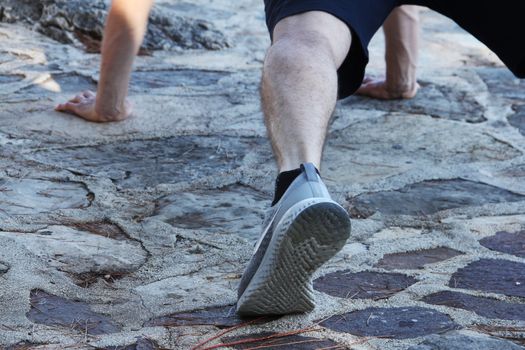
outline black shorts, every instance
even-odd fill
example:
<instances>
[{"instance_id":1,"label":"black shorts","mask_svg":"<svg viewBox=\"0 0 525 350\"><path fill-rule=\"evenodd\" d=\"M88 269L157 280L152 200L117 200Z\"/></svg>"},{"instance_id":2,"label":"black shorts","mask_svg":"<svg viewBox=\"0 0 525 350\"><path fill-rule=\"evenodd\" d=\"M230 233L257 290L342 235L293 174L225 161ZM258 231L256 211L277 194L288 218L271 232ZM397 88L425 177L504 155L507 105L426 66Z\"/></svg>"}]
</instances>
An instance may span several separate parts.
<instances>
[{"instance_id":1,"label":"black shorts","mask_svg":"<svg viewBox=\"0 0 525 350\"><path fill-rule=\"evenodd\" d=\"M266 21L271 35L276 24L282 19L289 16L309 11L321 11L329 13L345 22L353 34L352 44L348 55L338 71L339 81L339 97L344 98L354 93L362 82L365 68L368 62L368 45L372 37L381 26L392 10L397 6L408 4L426 6L450 18L494 51L507 66L517 77L525 78L525 0L501 0L497 1L489 0L265 0Z\"/></svg>"}]
</instances>

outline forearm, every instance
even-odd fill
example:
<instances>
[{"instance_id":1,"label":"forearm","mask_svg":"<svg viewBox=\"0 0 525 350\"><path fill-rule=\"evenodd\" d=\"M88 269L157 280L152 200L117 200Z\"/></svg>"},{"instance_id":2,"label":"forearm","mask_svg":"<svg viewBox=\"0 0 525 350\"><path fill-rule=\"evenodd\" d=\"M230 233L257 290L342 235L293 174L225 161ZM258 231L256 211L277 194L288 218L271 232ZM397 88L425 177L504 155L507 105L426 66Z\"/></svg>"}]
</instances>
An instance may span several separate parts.
<instances>
[{"instance_id":1,"label":"forearm","mask_svg":"<svg viewBox=\"0 0 525 350\"><path fill-rule=\"evenodd\" d=\"M141 45L147 25L147 18L154 0L114 0L106 24L102 46L102 58L95 110L100 115L108 119L118 119L123 110L128 91L128 87L134 59Z\"/></svg>"},{"instance_id":2,"label":"forearm","mask_svg":"<svg viewBox=\"0 0 525 350\"><path fill-rule=\"evenodd\" d=\"M419 40L420 31L419 24L419 8L415 6L405 6L397 7L389 16L383 26L385 35L386 49L385 60L386 58L386 82L387 88L391 93L400 95L417 90L416 70L418 58Z\"/></svg>"}]
</instances>

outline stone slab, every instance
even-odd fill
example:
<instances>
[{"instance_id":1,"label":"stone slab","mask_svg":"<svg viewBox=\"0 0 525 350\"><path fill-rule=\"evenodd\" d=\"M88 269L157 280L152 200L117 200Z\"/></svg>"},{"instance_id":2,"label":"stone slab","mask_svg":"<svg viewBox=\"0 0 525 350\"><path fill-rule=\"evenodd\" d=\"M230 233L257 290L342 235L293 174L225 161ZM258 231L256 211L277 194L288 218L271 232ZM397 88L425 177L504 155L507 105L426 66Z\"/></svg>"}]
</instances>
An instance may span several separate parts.
<instances>
[{"instance_id":1,"label":"stone slab","mask_svg":"<svg viewBox=\"0 0 525 350\"><path fill-rule=\"evenodd\" d=\"M22 179L6 178L0 178L0 211L9 215L29 215L50 212L61 209L80 208L86 208L91 204L90 193L82 183L49 180L45 179L34 179L26 178Z\"/></svg>"},{"instance_id":2,"label":"stone slab","mask_svg":"<svg viewBox=\"0 0 525 350\"><path fill-rule=\"evenodd\" d=\"M495 68L481 67L474 70L486 84L490 93L496 96L514 100L523 101L525 100L525 80L516 78L507 68Z\"/></svg>"},{"instance_id":3,"label":"stone slab","mask_svg":"<svg viewBox=\"0 0 525 350\"><path fill-rule=\"evenodd\" d=\"M448 180L430 180L408 185L398 190L362 194L349 199L350 215L355 218L366 218L377 212L388 215L409 215L416 216L433 214L444 210L465 207L473 207L497 203L525 201L525 196L487 184L459 179L452 179Z\"/></svg>"},{"instance_id":4,"label":"stone slab","mask_svg":"<svg viewBox=\"0 0 525 350\"><path fill-rule=\"evenodd\" d=\"M93 312L88 305L82 302L68 300L64 298L49 294L40 290L32 290L30 298L31 308L27 315L28 319L33 322L53 326L59 326L68 328L83 333L94 335L113 333L121 331L121 327L115 324L112 320L105 316Z\"/></svg>"},{"instance_id":5,"label":"stone slab","mask_svg":"<svg viewBox=\"0 0 525 350\"><path fill-rule=\"evenodd\" d=\"M486 121L484 115L485 109L476 99L475 92L471 91L460 90L446 85L434 83L429 81L419 81L421 88L415 98L404 100L379 100L355 95L345 100L343 104L350 104L352 108L380 110L390 112L400 112L406 114L425 114L437 118L468 122L469 123L480 123ZM464 112L469 110L469 114Z\"/></svg>"},{"instance_id":6,"label":"stone slab","mask_svg":"<svg viewBox=\"0 0 525 350\"><path fill-rule=\"evenodd\" d=\"M14 238L20 244L47 263L50 267L73 274L83 274L93 272L104 274L116 274L130 272L139 268L147 260L147 253L142 248L140 243L130 240L117 240L99 235L92 234L88 231L77 230L70 227L57 225L48 227L35 233L18 233L0 232L0 236Z\"/></svg>"},{"instance_id":7,"label":"stone slab","mask_svg":"<svg viewBox=\"0 0 525 350\"><path fill-rule=\"evenodd\" d=\"M385 254L381 260L373 266L389 270L398 269L423 269L426 264L430 264L440 262L462 254L461 252L447 247L439 247L435 248L427 249L413 251Z\"/></svg>"},{"instance_id":8,"label":"stone slab","mask_svg":"<svg viewBox=\"0 0 525 350\"><path fill-rule=\"evenodd\" d=\"M206 176L214 175L231 170L241 165L244 157L249 149L267 144L266 140L258 138L179 136L159 139L126 141L101 145L75 147L47 150L34 153L31 157L38 161L59 166L95 176L108 177L124 188L134 189L155 186L159 184L171 184L186 181L194 181Z\"/></svg>"},{"instance_id":9,"label":"stone slab","mask_svg":"<svg viewBox=\"0 0 525 350\"><path fill-rule=\"evenodd\" d=\"M277 333L265 332L266 333L250 334L234 337L226 337L222 338L224 344L230 344L233 349L245 350L252 349L301 350L313 350L324 349L345 350L349 350L349 348L345 346L328 339L323 339L294 334L292 335L285 335Z\"/></svg>"},{"instance_id":10,"label":"stone slab","mask_svg":"<svg viewBox=\"0 0 525 350\"><path fill-rule=\"evenodd\" d=\"M466 123L458 123L422 115L391 114L378 116L374 114L368 118L351 120L352 112L338 117L344 125L332 131L327 139L322 166L324 177L342 183L373 183L379 179L387 179L412 170L438 167L449 167L475 162L495 162L520 156L521 152L510 145ZM358 109L355 113L362 114ZM363 111L369 111L368 107Z\"/></svg>"},{"instance_id":11,"label":"stone slab","mask_svg":"<svg viewBox=\"0 0 525 350\"><path fill-rule=\"evenodd\" d=\"M525 304L511 303L494 299L474 296L462 293L449 291L442 291L424 297L422 300L430 304L439 305L443 305L472 311L481 316L494 319L517 320L525 321Z\"/></svg>"},{"instance_id":12,"label":"stone slab","mask_svg":"<svg viewBox=\"0 0 525 350\"><path fill-rule=\"evenodd\" d=\"M141 71L136 71L132 73L130 86L132 91L149 91L153 89L175 87L191 87L192 89L201 88L209 89L214 87L217 89L219 80L230 75L230 73L222 71L191 69L175 69L173 70L163 70Z\"/></svg>"},{"instance_id":13,"label":"stone slab","mask_svg":"<svg viewBox=\"0 0 525 350\"><path fill-rule=\"evenodd\" d=\"M118 226L108 221L93 221L95 222L73 223L66 225L79 231L86 232L104 237L122 241L123 240L128 240L129 238L122 229Z\"/></svg>"},{"instance_id":14,"label":"stone slab","mask_svg":"<svg viewBox=\"0 0 525 350\"><path fill-rule=\"evenodd\" d=\"M494 259L481 259L471 263L465 267L460 269L452 275L448 285L453 288L460 288L502 294L509 296L515 296L525 298L525 264L506 260Z\"/></svg>"},{"instance_id":15,"label":"stone slab","mask_svg":"<svg viewBox=\"0 0 525 350\"><path fill-rule=\"evenodd\" d=\"M469 333L470 334L462 334L458 332L451 332L443 335L431 335L425 338L420 344L410 347L409 350L449 350L453 349L470 350L523 350L524 348L511 342L493 337L489 337L485 335Z\"/></svg>"},{"instance_id":16,"label":"stone slab","mask_svg":"<svg viewBox=\"0 0 525 350\"><path fill-rule=\"evenodd\" d=\"M125 346L112 346L108 347L100 348L100 350L169 350L159 346L158 343L153 340L146 338L142 338L142 337L138 339L136 343Z\"/></svg>"},{"instance_id":17,"label":"stone slab","mask_svg":"<svg viewBox=\"0 0 525 350\"><path fill-rule=\"evenodd\" d=\"M497 232L494 236L486 237L480 240L480 244L485 247L493 250L514 255L520 257L525 257L525 230L517 232L509 232L503 231Z\"/></svg>"},{"instance_id":18,"label":"stone slab","mask_svg":"<svg viewBox=\"0 0 525 350\"><path fill-rule=\"evenodd\" d=\"M448 315L439 312L432 309L410 306L412 307L401 307L383 308L373 307L340 315L335 315L319 324L323 326L338 332L344 332L359 336L369 336L402 339L413 338L425 335L444 332L455 329L458 327Z\"/></svg>"},{"instance_id":19,"label":"stone slab","mask_svg":"<svg viewBox=\"0 0 525 350\"><path fill-rule=\"evenodd\" d=\"M224 328L234 326L243 322L242 319L237 316L235 309L235 305L228 305L224 306L214 307L198 310L157 317L150 320L145 323L145 326L160 326L171 327L184 326L207 325L212 325L220 328Z\"/></svg>"},{"instance_id":20,"label":"stone slab","mask_svg":"<svg viewBox=\"0 0 525 350\"><path fill-rule=\"evenodd\" d=\"M154 215L158 218L176 227L188 229L195 229L206 230L210 232L227 232L238 235L250 240L257 240L261 232L265 209L269 208L271 197L256 190L239 184L235 184L218 189L182 192L161 198L156 202L156 209Z\"/></svg>"},{"instance_id":21,"label":"stone slab","mask_svg":"<svg viewBox=\"0 0 525 350\"><path fill-rule=\"evenodd\" d=\"M378 299L387 298L405 289L418 281L414 278L398 273L385 273L369 271L365 271L354 273L348 271L339 271L327 274L315 280L313 284L314 289L335 297L355 299Z\"/></svg>"}]
</instances>

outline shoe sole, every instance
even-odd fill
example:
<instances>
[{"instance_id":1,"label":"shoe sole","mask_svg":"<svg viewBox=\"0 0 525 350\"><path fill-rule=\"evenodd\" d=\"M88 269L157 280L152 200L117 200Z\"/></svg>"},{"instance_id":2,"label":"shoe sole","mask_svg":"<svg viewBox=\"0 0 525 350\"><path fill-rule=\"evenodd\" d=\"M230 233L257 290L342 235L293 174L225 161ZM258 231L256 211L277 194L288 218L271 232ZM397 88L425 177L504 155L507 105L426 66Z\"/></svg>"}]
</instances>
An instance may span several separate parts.
<instances>
[{"instance_id":1,"label":"shoe sole","mask_svg":"<svg viewBox=\"0 0 525 350\"><path fill-rule=\"evenodd\" d=\"M288 210L279 223L258 269L237 303L237 312L241 315L276 315L311 311L315 306L311 279L314 272L337 253L344 245L350 235L350 220L346 211L336 203L309 199L298 203Z\"/></svg>"}]
</instances>

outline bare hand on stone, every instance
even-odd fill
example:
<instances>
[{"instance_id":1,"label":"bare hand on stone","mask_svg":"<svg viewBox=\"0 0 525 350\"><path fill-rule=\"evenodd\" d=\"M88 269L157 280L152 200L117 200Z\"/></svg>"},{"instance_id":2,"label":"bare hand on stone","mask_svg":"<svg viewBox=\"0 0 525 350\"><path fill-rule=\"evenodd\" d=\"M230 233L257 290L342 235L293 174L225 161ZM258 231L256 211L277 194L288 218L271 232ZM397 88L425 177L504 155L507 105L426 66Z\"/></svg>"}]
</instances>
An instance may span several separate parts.
<instances>
[{"instance_id":1,"label":"bare hand on stone","mask_svg":"<svg viewBox=\"0 0 525 350\"><path fill-rule=\"evenodd\" d=\"M388 86L386 79L381 79L366 77L360 87L355 94L383 100L404 99L410 99L415 97L420 86L416 83L415 87L407 92L403 89L394 89Z\"/></svg>"},{"instance_id":2,"label":"bare hand on stone","mask_svg":"<svg viewBox=\"0 0 525 350\"><path fill-rule=\"evenodd\" d=\"M114 108L111 113L98 113L96 109L96 95L94 92L87 90L77 95L65 103L59 104L54 109L58 111L72 114L89 121L96 122L109 122L120 121L128 118L132 110L131 105L128 100L125 100L122 109Z\"/></svg>"}]
</instances>

